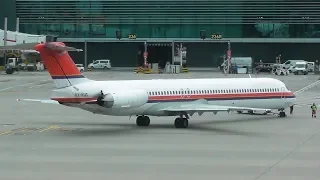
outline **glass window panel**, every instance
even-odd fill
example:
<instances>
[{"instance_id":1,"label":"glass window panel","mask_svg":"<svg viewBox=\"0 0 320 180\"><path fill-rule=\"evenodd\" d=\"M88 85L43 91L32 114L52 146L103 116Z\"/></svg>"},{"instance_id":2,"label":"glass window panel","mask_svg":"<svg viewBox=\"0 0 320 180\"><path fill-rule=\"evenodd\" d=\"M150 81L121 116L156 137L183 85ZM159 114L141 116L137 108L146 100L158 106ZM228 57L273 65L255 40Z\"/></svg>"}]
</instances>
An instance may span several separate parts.
<instances>
[{"instance_id":1,"label":"glass window panel","mask_svg":"<svg viewBox=\"0 0 320 180\"><path fill-rule=\"evenodd\" d=\"M149 25L145 24L141 25L137 25L136 28L137 37L140 38L149 38L150 36Z\"/></svg>"}]
</instances>

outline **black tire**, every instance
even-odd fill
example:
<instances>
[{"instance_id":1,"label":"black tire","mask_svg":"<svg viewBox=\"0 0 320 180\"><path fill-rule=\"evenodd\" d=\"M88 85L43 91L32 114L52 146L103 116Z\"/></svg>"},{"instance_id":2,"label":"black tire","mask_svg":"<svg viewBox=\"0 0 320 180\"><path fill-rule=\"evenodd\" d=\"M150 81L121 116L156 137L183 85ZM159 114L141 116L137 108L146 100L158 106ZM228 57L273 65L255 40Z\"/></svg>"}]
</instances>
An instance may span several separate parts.
<instances>
[{"instance_id":1,"label":"black tire","mask_svg":"<svg viewBox=\"0 0 320 180\"><path fill-rule=\"evenodd\" d=\"M11 69L6 69L6 74L13 74L13 70Z\"/></svg>"},{"instance_id":2,"label":"black tire","mask_svg":"<svg viewBox=\"0 0 320 180\"><path fill-rule=\"evenodd\" d=\"M176 128L187 128L188 126L188 120L185 118L176 118L174 124Z\"/></svg>"},{"instance_id":3,"label":"black tire","mask_svg":"<svg viewBox=\"0 0 320 180\"><path fill-rule=\"evenodd\" d=\"M150 124L150 118L148 116L144 116L143 119L143 126L149 126Z\"/></svg>"},{"instance_id":4,"label":"black tire","mask_svg":"<svg viewBox=\"0 0 320 180\"><path fill-rule=\"evenodd\" d=\"M182 118L184 119L181 119L181 128L187 128L188 126L188 120L186 118Z\"/></svg>"}]
</instances>

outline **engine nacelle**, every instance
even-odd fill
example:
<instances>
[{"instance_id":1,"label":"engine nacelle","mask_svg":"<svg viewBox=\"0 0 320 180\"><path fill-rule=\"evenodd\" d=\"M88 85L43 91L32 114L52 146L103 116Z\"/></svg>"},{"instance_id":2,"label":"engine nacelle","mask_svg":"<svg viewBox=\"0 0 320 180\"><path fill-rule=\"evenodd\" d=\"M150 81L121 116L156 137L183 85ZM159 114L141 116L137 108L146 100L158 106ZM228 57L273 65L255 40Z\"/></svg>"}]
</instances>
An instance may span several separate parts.
<instances>
[{"instance_id":1,"label":"engine nacelle","mask_svg":"<svg viewBox=\"0 0 320 180\"><path fill-rule=\"evenodd\" d=\"M129 90L127 91L119 91L111 93L106 94L102 100L103 101L103 105L101 106L108 108L133 108L141 106L147 103L148 101L148 96L149 96L147 92L143 90Z\"/></svg>"}]
</instances>

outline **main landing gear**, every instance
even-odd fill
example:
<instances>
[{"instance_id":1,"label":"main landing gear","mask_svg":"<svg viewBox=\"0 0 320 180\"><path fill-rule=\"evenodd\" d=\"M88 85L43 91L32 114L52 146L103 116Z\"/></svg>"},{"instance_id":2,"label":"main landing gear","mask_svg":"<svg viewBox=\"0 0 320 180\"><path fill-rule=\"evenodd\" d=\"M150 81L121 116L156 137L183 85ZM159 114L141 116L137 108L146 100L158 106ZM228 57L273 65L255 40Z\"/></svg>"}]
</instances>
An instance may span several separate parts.
<instances>
[{"instance_id":1,"label":"main landing gear","mask_svg":"<svg viewBox=\"0 0 320 180\"><path fill-rule=\"evenodd\" d=\"M180 112L180 117L176 118L174 124L176 128L187 128L189 123L188 122L189 117L187 113L185 112ZM183 117L184 116L186 117Z\"/></svg>"},{"instance_id":2,"label":"main landing gear","mask_svg":"<svg viewBox=\"0 0 320 180\"><path fill-rule=\"evenodd\" d=\"M279 110L280 112L279 111L278 117L286 117L287 116L285 112L283 111L285 110Z\"/></svg>"},{"instance_id":3,"label":"main landing gear","mask_svg":"<svg viewBox=\"0 0 320 180\"><path fill-rule=\"evenodd\" d=\"M181 114L180 117L176 118L174 124L176 128L187 128L189 124L188 121L189 118L187 114L186 114ZM138 126L149 126L150 124L150 118L147 116L138 116L136 120L137 127ZM184 119L183 115L186 117Z\"/></svg>"},{"instance_id":4,"label":"main landing gear","mask_svg":"<svg viewBox=\"0 0 320 180\"><path fill-rule=\"evenodd\" d=\"M188 126L188 119L187 118L183 118L179 117L180 118L176 118L174 124L176 128L187 128Z\"/></svg>"}]
</instances>

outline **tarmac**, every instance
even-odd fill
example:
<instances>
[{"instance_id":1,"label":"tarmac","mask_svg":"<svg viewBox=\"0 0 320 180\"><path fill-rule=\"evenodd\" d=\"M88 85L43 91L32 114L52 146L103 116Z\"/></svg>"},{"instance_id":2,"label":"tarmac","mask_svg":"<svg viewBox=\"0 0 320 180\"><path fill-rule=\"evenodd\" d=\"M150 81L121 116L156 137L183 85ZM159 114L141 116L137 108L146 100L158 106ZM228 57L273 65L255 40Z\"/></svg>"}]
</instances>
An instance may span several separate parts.
<instances>
[{"instance_id":1,"label":"tarmac","mask_svg":"<svg viewBox=\"0 0 320 180\"><path fill-rule=\"evenodd\" d=\"M114 117L97 115L77 109L58 105L16 101L17 98L27 98L48 99L54 86L47 72L21 72L15 75L0 75L0 114L0 180L69 180L100 179L161 180L165 179L202 180L281 180L317 180L320 176L320 136L319 132L320 118L312 118L309 103L318 102L319 85L299 95L298 102L305 103L295 107L293 116L288 113L287 118L279 118L275 115L254 115L231 113L219 113L215 115L206 112L202 116L192 115L188 129L174 129L174 117L151 117L151 123L149 127L136 127L134 117ZM85 75L89 78L97 80L128 79L187 78L207 78L245 77L249 75L224 75L214 72L202 72L173 75L135 74L128 72L108 71L110 72L86 72ZM277 76L262 74L251 77L274 77L282 80L291 91L296 91L316 81L319 77L315 75L301 75Z\"/></svg>"}]
</instances>

